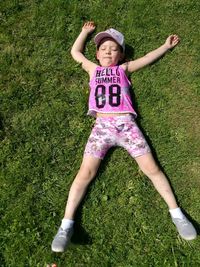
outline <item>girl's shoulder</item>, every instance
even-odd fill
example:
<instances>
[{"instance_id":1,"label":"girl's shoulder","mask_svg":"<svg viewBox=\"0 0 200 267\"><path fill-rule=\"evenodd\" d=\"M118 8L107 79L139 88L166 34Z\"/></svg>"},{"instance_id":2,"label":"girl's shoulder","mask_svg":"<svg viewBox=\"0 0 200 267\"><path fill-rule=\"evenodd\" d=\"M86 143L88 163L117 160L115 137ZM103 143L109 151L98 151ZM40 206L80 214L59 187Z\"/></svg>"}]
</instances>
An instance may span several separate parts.
<instances>
[{"instance_id":1,"label":"girl's shoulder","mask_svg":"<svg viewBox=\"0 0 200 267\"><path fill-rule=\"evenodd\" d=\"M124 63L120 65L119 64L120 68L122 68L126 74L128 71L128 62L126 62Z\"/></svg>"},{"instance_id":2,"label":"girl's shoulder","mask_svg":"<svg viewBox=\"0 0 200 267\"><path fill-rule=\"evenodd\" d=\"M94 74L96 70L99 66L97 64L93 63L89 65L87 69L85 69L89 75L90 79L91 80L94 75Z\"/></svg>"},{"instance_id":3,"label":"girl's shoulder","mask_svg":"<svg viewBox=\"0 0 200 267\"><path fill-rule=\"evenodd\" d=\"M96 70L101 69L101 66L94 63L91 67L88 72L90 81L92 80L95 74Z\"/></svg>"}]
</instances>

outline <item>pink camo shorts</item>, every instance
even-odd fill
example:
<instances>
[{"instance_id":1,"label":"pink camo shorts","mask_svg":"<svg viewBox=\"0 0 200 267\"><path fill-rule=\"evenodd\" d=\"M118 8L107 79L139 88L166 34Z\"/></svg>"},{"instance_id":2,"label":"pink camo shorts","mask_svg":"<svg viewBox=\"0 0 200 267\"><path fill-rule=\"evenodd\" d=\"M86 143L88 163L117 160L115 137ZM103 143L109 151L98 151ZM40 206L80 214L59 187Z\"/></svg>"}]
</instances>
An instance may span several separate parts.
<instances>
[{"instance_id":1,"label":"pink camo shorts","mask_svg":"<svg viewBox=\"0 0 200 267\"><path fill-rule=\"evenodd\" d=\"M125 116L103 117L98 117L93 128L86 145L84 154L87 155L93 156L97 158L103 159L109 149L114 146L119 146L125 148L133 158L140 156L150 152L150 148L145 139L142 133L138 127L132 115L123 115Z\"/></svg>"}]
</instances>

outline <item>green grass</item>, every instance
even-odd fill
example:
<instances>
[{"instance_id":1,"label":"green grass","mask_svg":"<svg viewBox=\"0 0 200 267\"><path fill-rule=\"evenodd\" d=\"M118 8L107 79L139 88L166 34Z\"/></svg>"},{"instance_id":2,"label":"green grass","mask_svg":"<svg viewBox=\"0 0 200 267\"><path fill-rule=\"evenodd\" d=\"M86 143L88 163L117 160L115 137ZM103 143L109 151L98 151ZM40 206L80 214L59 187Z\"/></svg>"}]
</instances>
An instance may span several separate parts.
<instances>
[{"instance_id":1,"label":"green grass","mask_svg":"<svg viewBox=\"0 0 200 267\"><path fill-rule=\"evenodd\" d=\"M56 262L59 267L96 267L175 266L198 266L200 261L199 248L199 238L191 242L186 242L179 238L169 216L166 205L155 191L148 179L141 174L136 165L127 153L119 148L111 150L103 163L95 180L91 185L87 195L77 213L77 226L72 245L66 253L56 254L51 252L50 245L62 218L68 191L81 162L83 151L93 122L92 118L87 117L88 77L72 59L70 55L70 49L84 21L93 19L97 24L97 32L113 26L124 33L128 45L132 47L132 58L136 58L161 45L169 34L176 33L181 37L180 45L155 64L130 76L134 85L135 102L139 115L139 123L147 136L160 163L170 180L180 204L196 223L197 229L200 221L199 208L199 166L200 129L199 114L200 110L199 71L199 21L200 3L194 0L131 1L133 0L104 1L100 0L74 1L59 0L15 1L8 0L0 2L1 35L1 53L0 130L1 148L0 152L1 166L0 189L0 245L0 267L46 266L47 262ZM86 53L90 59L94 59L95 47L91 39L87 46Z\"/></svg>"}]
</instances>

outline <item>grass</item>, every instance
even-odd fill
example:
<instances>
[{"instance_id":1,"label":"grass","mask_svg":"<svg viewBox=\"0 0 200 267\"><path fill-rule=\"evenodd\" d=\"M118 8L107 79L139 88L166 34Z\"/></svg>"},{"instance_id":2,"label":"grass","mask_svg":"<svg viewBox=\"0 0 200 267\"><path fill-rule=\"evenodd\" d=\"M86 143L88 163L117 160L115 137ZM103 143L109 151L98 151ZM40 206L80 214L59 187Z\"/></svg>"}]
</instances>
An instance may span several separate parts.
<instances>
[{"instance_id":1,"label":"grass","mask_svg":"<svg viewBox=\"0 0 200 267\"><path fill-rule=\"evenodd\" d=\"M188 213L199 230L199 149L200 143L199 102L200 98L199 83L199 18L200 4L196 0L114 1L91 0L85 1L42 0L34 1L14 1L8 0L0 2L1 14L1 85L0 110L1 126L0 130L1 148L0 152L1 166L0 189L0 241L1 245L0 258L0 267L20 266L43 267L49 262L56 262L59 267L86 267L175 266L198 266L200 260L198 239L189 243L179 238L170 220L166 206L152 187L147 178L142 175L129 155L122 148L114 149L109 152L77 213L77 226L72 245L66 253L56 255L50 251L50 244L62 217L68 190L80 165L85 144L94 120L87 117L88 77L72 59L69 51L84 21L92 19L97 23L97 32L113 26L124 33L127 43L131 48L131 56L136 58L161 45L169 34L176 33L181 36L181 44L157 63L131 76L134 86L135 104L139 113L138 121L144 131L175 191L180 204ZM94 43L89 41L85 53L93 60L95 51Z\"/></svg>"}]
</instances>

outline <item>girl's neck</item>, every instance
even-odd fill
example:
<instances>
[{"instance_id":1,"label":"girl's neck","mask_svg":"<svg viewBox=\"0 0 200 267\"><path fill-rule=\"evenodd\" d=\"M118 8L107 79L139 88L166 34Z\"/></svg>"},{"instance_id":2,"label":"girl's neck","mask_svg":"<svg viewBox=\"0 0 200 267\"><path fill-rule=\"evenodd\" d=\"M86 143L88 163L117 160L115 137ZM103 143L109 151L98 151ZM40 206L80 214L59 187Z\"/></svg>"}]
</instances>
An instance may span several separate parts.
<instances>
[{"instance_id":1,"label":"girl's neck","mask_svg":"<svg viewBox=\"0 0 200 267\"><path fill-rule=\"evenodd\" d=\"M118 66L118 64L110 64L112 65L104 66L100 65L100 67L104 67L105 68Z\"/></svg>"}]
</instances>

